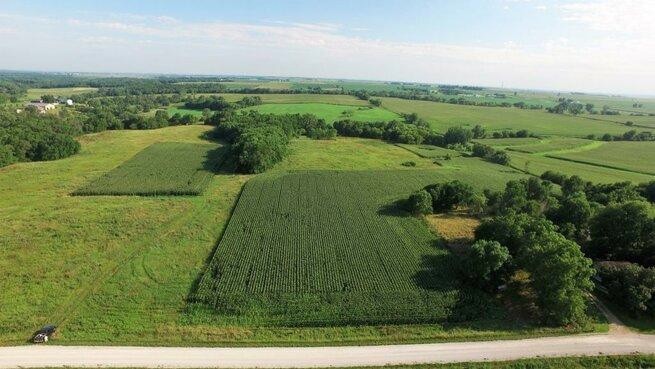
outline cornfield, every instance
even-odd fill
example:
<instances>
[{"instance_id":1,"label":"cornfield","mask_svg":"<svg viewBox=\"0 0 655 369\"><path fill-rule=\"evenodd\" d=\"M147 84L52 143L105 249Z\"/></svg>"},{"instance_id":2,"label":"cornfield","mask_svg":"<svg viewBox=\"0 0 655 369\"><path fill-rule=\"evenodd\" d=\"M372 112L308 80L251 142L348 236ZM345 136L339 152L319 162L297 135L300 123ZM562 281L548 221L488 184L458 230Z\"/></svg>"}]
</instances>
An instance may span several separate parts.
<instances>
[{"instance_id":1,"label":"cornfield","mask_svg":"<svg viewBox=\"0 0 655 369\"><path fill-rule=\"evenodd\" d=\"M199 195L207 185L225 156L225 148L220 145L166 142L156 143L138 153L132 158L94 181L75 191L72 195Z\"/></svg>"},{"instance_id":2,"label":"cornfield","mask_svg":"<svg viewBox=\"0 0 655 369\"><path fill-rule=\"evenodd\" d=\"M216 251L194 295L194 300L211 308L215 314L244 324L319 325L381 323L467 321L497 312L494 304L487 295L462 287L457 280L454 255L438 244L423 222L399 210L393 201L439 178L435 171L359 171L355 172L315 171L256 177L247 183Z\"/></svg>"}]
</instances>

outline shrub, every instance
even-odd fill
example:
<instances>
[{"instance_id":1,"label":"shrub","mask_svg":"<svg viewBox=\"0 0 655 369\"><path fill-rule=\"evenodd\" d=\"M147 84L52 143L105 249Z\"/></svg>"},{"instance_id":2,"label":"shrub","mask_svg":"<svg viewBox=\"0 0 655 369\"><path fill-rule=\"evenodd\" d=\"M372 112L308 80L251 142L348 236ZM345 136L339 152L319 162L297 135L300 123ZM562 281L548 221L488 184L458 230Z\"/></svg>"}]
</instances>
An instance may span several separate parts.
<instances>
[{"instance_id":1,"label":"shrub","mask_svg":"<svg viewBox=\"0 0 655 369\"><path fill-rule=\"evenodd\" d=\"M416 166L416 162L412 161L406 161L401 164L402 165L408 167L414 167Z\"/></svg>"},{"instance_id":2,"label":"shrub","mask_svg":"<svg viewBox=\"0 0 655 369\"><path fill-rule=\"evenodd\" d=\"M17 160L14 156L12 147L8 145L0 145L0 168L11 164L15 162Z\"/></svg>"},{"instance_id":3,"label":"shrub","mask_svg":"<svg viewBox=\"0 0 655 369\"><path fill-rule=\"evenodd\" d=\"M262 127L250 128L238 137L232 147L232 151L237 159L239 169L248 173L260 173L270 168L275 164L283 159L289 153L288 144L289 140L287 136L281 128L274 126L264 126Z\"/></svg>"},{"instance_id":4,"label":"shrub","mask_svg":"<svg viewBox=\"0 0 655 369\"><path fill-rule=\"evenodd\" d=\"M430 185L425 187L425 190L431 195L432 201L432 206L435 212L452 210L456 207L469 204L474 195L474 189L468 184L456 180L450 182Z\"/></svg>"}]
</instances>

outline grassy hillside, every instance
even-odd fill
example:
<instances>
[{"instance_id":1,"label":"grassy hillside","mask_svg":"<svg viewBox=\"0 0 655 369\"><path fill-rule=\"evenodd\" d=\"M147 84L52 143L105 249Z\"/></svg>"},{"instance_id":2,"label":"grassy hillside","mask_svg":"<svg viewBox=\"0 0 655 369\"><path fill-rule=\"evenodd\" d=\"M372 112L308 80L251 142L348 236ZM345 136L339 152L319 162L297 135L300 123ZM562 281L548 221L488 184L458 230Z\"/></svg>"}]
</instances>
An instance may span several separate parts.
<instances>
[{"instance_id":1,"label":"grassy hillside","mask_svg":"<svg viewBox=\"0 0 655 369\"><path fill-rule=\"evenodd\" d=\"M655 175L655 142L637 142L619 141L617 142L608 142L588 150L577 150L572 152L558 153L554 153L549 156L557 158L604 167L612 168L645 174Z\"/></svg>"}]
</instances>

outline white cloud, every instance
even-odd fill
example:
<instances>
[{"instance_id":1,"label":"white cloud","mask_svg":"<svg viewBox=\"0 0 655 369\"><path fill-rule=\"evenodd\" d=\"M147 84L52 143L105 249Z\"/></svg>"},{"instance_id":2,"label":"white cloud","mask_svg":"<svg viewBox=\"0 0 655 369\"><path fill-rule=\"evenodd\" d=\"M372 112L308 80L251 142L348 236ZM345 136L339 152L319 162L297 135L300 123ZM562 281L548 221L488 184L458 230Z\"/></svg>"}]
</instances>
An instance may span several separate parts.
<instances>
[{"instance_id":1,"label":"white cloud","mask_svg":"<svg viewBox=\"0 0 655 369\"><path fill-rule=\"evenodd\" d=\"M652 38L655 33L655 1L649 0L602 0L594 2L577 2L560 5L559 8L562 11L564 20L582 24L594 30L647 35Z\"/></svg>"},{"instance_id":2,"label":"white cloud","mask_svg":"<svg viewBox=\"0 0 655 369\"><path fill-rule=\"evenodd\" d=\"M17 56L11 60L0 59L0 68L43 69L39 61L48 60L48 67L68 70L91 71L250 74L403 80L484 85L510 85L521 87L619 92L654 93L655 75L650 68L655 62L655 49L652 37L606 38L602 41L579 45L570 38L560 38L546 41L536 49L510 41L498 46L480 44L463 45L432 42L397 42L347 35L342 32L356 30L331 23L296 23L275 21L257 24L228 22L187 22L165 16L160 17L131 15L88 16L65 19L42 17L29 17L0 14L0 29L15 29L18 35L0 43L0 54ZM566 20L593 27L598 16L586 15L581 19L579 3L559 8ZM32 40L51 36L58 46L27 49ZM77 40L85 45L61 43L62 37ZM592 14L605 13L584 8Z\"/></svg>"}]
</instances>

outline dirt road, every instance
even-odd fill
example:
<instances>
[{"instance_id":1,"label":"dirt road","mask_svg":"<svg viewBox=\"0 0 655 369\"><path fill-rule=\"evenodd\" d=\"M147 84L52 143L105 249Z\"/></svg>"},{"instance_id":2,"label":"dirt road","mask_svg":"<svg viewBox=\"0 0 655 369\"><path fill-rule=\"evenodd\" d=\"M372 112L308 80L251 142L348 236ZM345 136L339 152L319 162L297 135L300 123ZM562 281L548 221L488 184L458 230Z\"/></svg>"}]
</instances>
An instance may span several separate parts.
<instances>
[{"instance_id":1,"label":"dirt road","mask_svg":"<svg viewBox=\"0 0 655 369\"><path fill-rule=\"evenodd\" d=\"M573 356L608 354L655 353L655 336L635 334L611 334L606 334L542 338L519 340L405 345L296 348L210 348L66 346L24 346L0 348L0 368L31 367L143 367L190 368L194 367L239 368L321 367L372 366L376 365L508 360L541 356L546 357Z\"/></svg>"}]
</instances>

